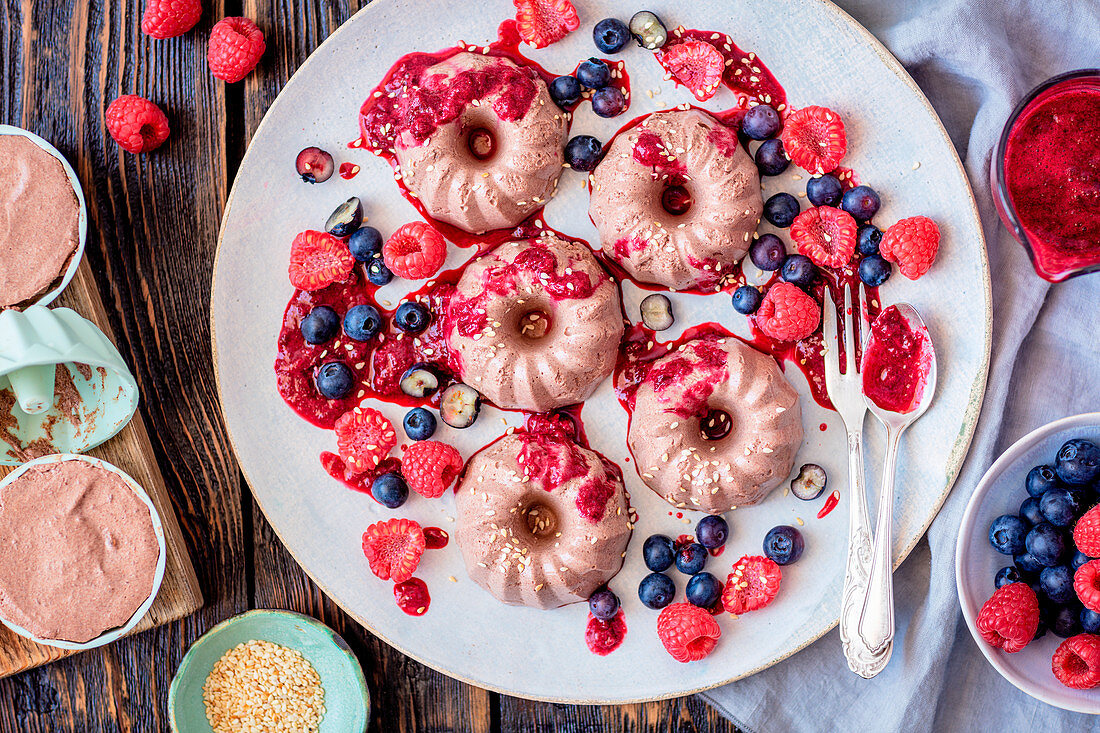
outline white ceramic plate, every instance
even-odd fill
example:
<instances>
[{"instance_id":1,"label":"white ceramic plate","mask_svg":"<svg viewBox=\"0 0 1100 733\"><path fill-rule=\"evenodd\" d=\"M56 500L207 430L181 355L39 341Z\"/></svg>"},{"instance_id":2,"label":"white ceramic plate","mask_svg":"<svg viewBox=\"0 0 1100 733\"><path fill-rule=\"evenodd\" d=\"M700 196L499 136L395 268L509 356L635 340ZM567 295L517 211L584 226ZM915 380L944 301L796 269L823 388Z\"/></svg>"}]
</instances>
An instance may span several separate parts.
<instances>
[{"instance_id":1,"label":"white ceramic plate","mask_svg":"<svg viewBox=\"0 0 1100 733\"><path fill-rule=\"evenodd\" d=\"M761 505L731 513L732 537L723 557L708 566L724 580L734 558L757 552L769 527L804 520L807 549L799 564L785 568L783 592L768 609L736 619L722 618L723 638L716 651L700 663L680 665L665 652L655 634L656 615L637 601L636 586L646 572L640 556L642 539L651 534L691 532L696 516L678 520L626 462L625 415L606 382L581 414L594 447L621 464L640 518L625 567L611 586L624 599L628 633L622 648L602 659L588 652L583 639L587 610L583 604L547 612L502 605L467 578L457 547L427 553L416 575L427 581L434 600L425 617L408 617L395 605L390 584L372 577L359 547L365 526L396 514L453 530L453 496L430 501L415 496L395 513L329 479L317 457L335 447L334 433L311 427L281 401L272 367L281 317L292 291L286 273L290 241L300 229L319 228L336 205L353 194L364 199L370 223L386 234L418 215L399 193L385 161L346 145L357 136L357 109L396 58L412 50L435 51L461 40L482 45L495 37L498 23L515 12L507 0L473 6L460 0L414 4L379 1L365 8L323 44L291 79L260 125L239 170L223 223L212 297L213 339L222 406L243 471L275 531L314 580L364 626L403 652L454 677L509 694L576 703L629 701L683 695L751 674L799 650L829 630L837 620L846 544L847 499L823 521L815 518L824 498L808 504L778 491ZM956 153L927 101L892 57L846 14L820 0L749 0L732 5L716 0L678 11L670 1L651 7L670 24L731 32L739 45L759 54L786 88L792 105L824 104L842 113L847 123L850 164L883 195L882 222L920 213L936 218L944 235L939 259L931 273L914 284L897 275L881 290L884 299L910 301L926 315L944 374L935 403L903 443L895 515L895 555L904 558L925 530L948 492L966 452L984 391L990 339L989 282L982 235L971 193ZM688 93L667 81L651 54L633 46L623 52L633 89L631 109L619 119L601 120L582 108L571 131L606 138L634 115L691 101ZM806 441L796 464L813 461L824 466L843 495L846 486L845 441L839 416L814 405L801 372L788 366L788 375L803 395ZM529 55L561 74L595 52L590 29L597 20L623 10L610 2L576 1L584 27L560 43ZM748 335L747 320L733 311L726 296L671 295L678 321L664 336L676 339L687 325L716 320L740 335ZM580 174L568 170L545 215L549 225L595 243ZM363 167L357 178L305 186L293 172L297 151L314 144ZM467 457L520 417L486 408L472 429L442 429L436 437L453 443ZM882 453L882 430L868 425L868 473L873 488ZM793 168L768 184L767 196L780 188L802 191ZM640 291L630 284L623 287L627 313L637 319ZM470 253L453 247L447 267L459 265ZM396 303L404 292L391 284L379 295ZM716 109L732 105L725 89L709 105ZM377 405L397 425L403 410ZM676 578L682 600L684 577Z\"/></svg>"},{"instance_id":2,"label":"white ceramic plate","mask_svg":"<svg viewBox=\"0 0 1100 733\"><path fill-rule=\"evenodd\" d=\"M1052 464L1061 444L1072 438L1084 438L1100 443L1100 413L1086 413L1052 422L1033 431L1018 440L995 461L978 484L966 509L960 529L956 552L956 580L963 614L974 640L986 658L1002 676L1025 693L1051 705L1081 713L1100 714L1100 689L1078 690L1067 688L1055 678L1051 669L1051 659L1062 639L1050 632L1013 655L991 647L980 636L975 625L978 611L994 592L993 578L999 569L1012 563L1011 558L994 551L988 540L989 525L998 515L1019 513L1020 504L1028 497L1024 485L1028 473L1035 465Z\"/></svg>"}]
</instances>

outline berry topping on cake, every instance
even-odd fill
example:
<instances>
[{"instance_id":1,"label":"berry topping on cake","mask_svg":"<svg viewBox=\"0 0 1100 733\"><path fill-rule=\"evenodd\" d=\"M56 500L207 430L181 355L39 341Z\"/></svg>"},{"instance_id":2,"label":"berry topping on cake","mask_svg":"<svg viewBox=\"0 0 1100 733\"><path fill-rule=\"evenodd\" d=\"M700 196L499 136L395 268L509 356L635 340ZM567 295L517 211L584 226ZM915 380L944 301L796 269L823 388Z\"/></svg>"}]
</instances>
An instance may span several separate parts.
<instances>
[{"instance_id":1,"label":"berry topping on cake","mask_svg":"<svg viewBox=\"0 0 1100 733\"><path fill-rule=\"evenodd\" d=\"M721 634L720 626L707 610L689 603L677 603L664 608L658 616L657 627L657 634L665 648L673 658L682 663L701 660L713 651Z\"/></svg>"},{"instance_id":2,"label":"berry topping on cake","mask_svg":"<svg viewBox=\"0 0 1100 733\"><path fill-rule=\"evenodd\" d=\"M798 251L807 256L816 264L823 267L838 268L844 267L851 259L856 249L857 225L851 215L839 209L828 206L818 206L807 210L795 217L790 229L791 236Z\"/></svg>"},{"instance_id":3,"label":"berry topping on cake","mask_svg":"<svg viewBox=\"0 0 1100 733\"><path fill-rule=\"evenodd\" d=\"M517 29L522 39L535 48L542 48L561 40L570 32L578 28L580 23L576 10L570 0L513 0L516 11Z\"/></svg>"},{"instance_id":4,"label":"berry topping on cake","mask_svg":"<svg viewBox=\"0 0 1100 733\"><path fill-rule=\"evenodd\" d=\"M839 115L828 108L817 106L810 106L793 112L786 120L783 138L788 157L798 166L811 173L828 173L835 169L846 152L847 146L844 124Z\"/></svg>"},{"instance_id":5,"label":"berry topping on cake","mask_svg":"<svg viewBox=\"0 0 1100 733\"><path fill-rule=\"evenodd\" d=\"M1073 579L1073 587L1079 599L1085 607L1096 612L1100 612L1100 560L1090 560L1077 569Z\"/></svg>"},{"instance_id":6,"label":"berry topping on cake","mask_svg":"<svg viewBox=\"0 0 1100 733\"><path fill-rule=\"evenodd\" d=\"M1092 634L1079 634L1067 639L1060 644L1052 658L1052 670L1056 678L1065 686L1076 689L1090 689L1100 685L1100 636Z\"/></svg>"},{"instance_id":7,"label":"berry topping on cake","mask_svg":"<svg viewBox=\"0 0 1100 733\"><path fill-rule=\"evenodd\" d=\"M200 0L147 0L141 23L142 32L156 39L165 39L179 36L185 33L195 26L202 14L202 4Z\"/></svg>"},{"instance_id":8,"label":"berry topping on cake","mask_svg":"<svg viewBox=\"0 0 1100 733\"><path fill-rule=\"evenodd\" d=\"M1039 620L1039 607L1035 592L1024 582L1008 584L997 590L993 595L982 607L978 615L976 625L983 639L993 647L1000 648L1009 653L1019 652L1034 638Z\"/></svg>"},{"instance_id":9,"label":"berry topping on cake","mask_svg":"<svg viewBox=\"0 0 1100 733\"><path fill-rule=\"evenodd\" d=\"M348 277L356 263L345 245L338 239L324 232L308 230L297 235L292 243L290 256L289 273L290 282L298 289L310 291L319 290Z\"/></svg>"},{"instance_id":10,"label":"berry topping on cake","mask_svg":"<svg viewBox=\"0 0 1100 733\"><path fill-rule=\"evenodd\" d=\"M725 61L720 51L712 45L704 41L690 40L664 48L660 61L670 72L674 80L685 86L700 101L705 101L714 96L722 82L722 75L725 68Z\"/></svg>"},{"instance_id":11,"label":"berry topping on cake","mask_svg":"<svg viewBox=\"0 0 1100 733\"><path fill-rule=\"evenodd\" d=\"M213 75L229 83L234 83L241 80L256 67L266 48L264 34L252 20L242 17L227 17L215 24L211 31L208 47L208 65Z\"/></svg>"},{"instance_id":12,"label":"berry topping on cake","mask_svg":"<svg viewBox=\"0 0 1100 733\"><path fill-rule=\"evenodd\" d=\"M1100 557L1100 504L1088 510L1077 522L1073 530L1073 541L1079 551L1090 557Z\"/></svg>"},{"instance_id":13,"label":"berry topping on cake","mask_svg":"<svg viewBox=\"0 0 1100 733\"><path fill-rule=\"evenodd\" d=\"M769 288L754 316L758 326L769 337L781 341L798 341L811 335L817 328L820 322L820 308L813 298L795 285L785 282L777 282Z\"/></svg>"},{"instance_id":14,"label":"berry topping on cake","mask_svg":"<svg viewBox=\"0 0 1100 733\"><path fill-rule=\"evenodd\" d=\"M157 148L166 140L170 132L168 120L163 111L154 103L136 95L122 95L111 103L106 112L106 126L109 133L119 146L128 152L138 154L148 152Z\"/></svg>"},{"instance_id":15,"label":"berry topping on cake","mask_svg":"<svg viewBox=\"0 0 1100 733\"><path fill-rule=\"evenodd\" d=\"M387 418L376 410L366 407L356 407L342 415L336 422L334 428L336 435L339 455L350 467L359 472L374 470L396 444L396 436L394 428Z\"/></svg>"},{"instance_id":16,"label":"berry topping on cake","mask_svg":"<svg viewBox=\"0 0 1100 733\"><path fill-rule=\"evenodd\" d=\"M372 572L382 580L393 580L396 584L410 579L417 568L425 549L425 541L422 527L413 520L402 518L394 518L384 522L378 522L369 526L362 539L362 547Z\"/></svg>"},{"instance_id":17,"label":"berry topping on cake","mask_svg":"<svg viewBox=\"0 0 1100 733\"><path fill-rule=\"evenodd\" d=\"M778 594L783 571L778 564L764 556L743 556L734 565L731 573L728 577L722 597L723 606L727 612L737 615L763 608L773 601Z\"/></svg>"},{"instance_id":18,"label":"berry topping on cake","mask_svg":"<svg viewBox=\"0 0 1100 733\"><path fill-rule=\"evenodd\" d=\"M917 280L929 270L937 255L940 239L940 233L935 222L925 216L917 216L901 220L888 228L880 241L880 253L885 259L898 265L902 275L911 280Z\"/></svg>"},{"instance_id":19,"label":"berry topping on cake","mask_svg":"<svg viewBox=\"0 0 1100 733\"><path fill-rule=\"evenodd\" d=\"M446 257L446 245L442 236L426 223L417 221L406 224L397 229L384 244L382 251L385 264L397 276L412 280L427 278L435 274L443 264Z\"/></svg>"},{"instance_id":20,"label":"berry topping on cake","mask_svg":"<svg viewBox=\"0 0 1100 733\"><path fill-rule=\"evenodd\" d=\"M413 443L408 446L402 459L403 473L411 489L427 498L435 498L442 495L462 470L464 463L458 451L448 444L437 441L426 440Z\"/></svg>"}]
</instances>

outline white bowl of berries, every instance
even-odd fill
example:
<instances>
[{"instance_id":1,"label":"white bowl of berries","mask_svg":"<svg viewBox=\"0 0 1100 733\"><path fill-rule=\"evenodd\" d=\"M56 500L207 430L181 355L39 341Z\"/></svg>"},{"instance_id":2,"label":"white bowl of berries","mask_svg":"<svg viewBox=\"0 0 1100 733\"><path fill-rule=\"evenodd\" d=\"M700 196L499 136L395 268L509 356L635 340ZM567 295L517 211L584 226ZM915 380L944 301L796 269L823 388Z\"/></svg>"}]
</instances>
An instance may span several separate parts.
<instances>
[{"instance_id":1,"label":"white bowl of berries","mask_svg":"<svg viewBox=\"0 0 1100 733\"><path fill-rule=\"evenodd\" d=\"M1022 691L1048 704L1078 712L1100 714L1100 559L1100 528L1100 413L1087 413L1054 421L1022 437L994 462L975 489L962 520L956 551L956 581L964 618L980 650L999 673Z\"/></svg>"}]
</instances>

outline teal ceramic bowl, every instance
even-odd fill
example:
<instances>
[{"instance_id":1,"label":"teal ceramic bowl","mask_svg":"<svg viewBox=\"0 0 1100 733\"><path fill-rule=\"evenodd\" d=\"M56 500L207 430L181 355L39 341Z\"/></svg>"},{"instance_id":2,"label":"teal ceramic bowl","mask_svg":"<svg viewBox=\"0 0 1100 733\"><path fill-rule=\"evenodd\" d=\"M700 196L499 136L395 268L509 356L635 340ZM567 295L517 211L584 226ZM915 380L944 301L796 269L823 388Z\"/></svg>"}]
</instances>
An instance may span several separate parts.
<instances>
[{"instance_id":1,"label":"teal ceramic bowl","mask_svg":"<svg viewBox=\"0 0 1100 733\"><path fill-rule=\"evenodd\" d=\"M313 618L292 611L257 609L228 619L212 628L195 642L182 660L169 688L169 713L172 729L177 733L209 733L212 729L207 720L202 689L214 665L225 653L239 644L254 640L265 640L299 651L313 666L319 674L324 691L325 714L319 729L320 733L361 733L367 729L370 705L369 693L361 666L347 643L330 628Z\"/></svg>"}]
</instances>

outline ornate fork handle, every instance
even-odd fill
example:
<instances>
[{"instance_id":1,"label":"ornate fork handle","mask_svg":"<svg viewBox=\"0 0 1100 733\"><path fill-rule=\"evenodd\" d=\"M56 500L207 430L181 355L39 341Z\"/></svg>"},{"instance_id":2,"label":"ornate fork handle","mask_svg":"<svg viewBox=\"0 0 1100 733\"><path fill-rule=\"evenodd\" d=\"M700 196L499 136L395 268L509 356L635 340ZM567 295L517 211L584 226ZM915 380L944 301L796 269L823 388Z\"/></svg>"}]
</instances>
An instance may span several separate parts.
<instances>
[{"instance_id":1,"label":"ornate fork handle","mask_svg":"<svg viewBox=\"0 0 1100 733\"><path fill-rule=\"evenodd\" d=\"M849 516L849 536L839 629L843 650L850 669L864 678L873 677L881 668L881 652L870 647L859 634L859 625L867 590L872 560L872 535L865 489L862 443L862 425L848 431L848 461L850 509Z\"/></svg>"}]
</instances>

